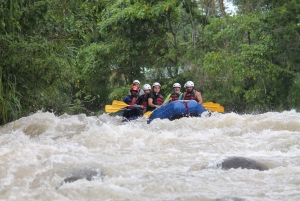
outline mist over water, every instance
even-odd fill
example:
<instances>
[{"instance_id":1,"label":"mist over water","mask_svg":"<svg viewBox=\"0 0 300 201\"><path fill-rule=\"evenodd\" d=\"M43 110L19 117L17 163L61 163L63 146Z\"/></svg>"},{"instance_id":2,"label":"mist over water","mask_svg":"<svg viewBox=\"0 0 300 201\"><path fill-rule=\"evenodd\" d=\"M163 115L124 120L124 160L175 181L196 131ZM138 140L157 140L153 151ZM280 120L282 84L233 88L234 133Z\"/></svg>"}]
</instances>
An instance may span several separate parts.
<instances>
[{"instance_id":1,"label":"mist over water","mask_svg":"<svg viewBox=\"0 0 300 201\"><path fill-rule=\"evenodd\" d=\"M38 112L30 116L22 118L4 126L0 127L0 200L180 200L300 200L300 113L293 110L280 113L274 112L252 115L248 114L242 115L233 113L221 114L216 113L206 118L183 118L175 121L163 120L154 120L148 125L144 119L126 123L121 123L121 119L104 114L98 117L88 117L83 114L79 115L68 115L56 116L52 113ZM270 170L262 171L247 169L235 169L223 170L218 166L226 157L239 156L250 158L264 163Z\"/></svg>"}]
</instances>

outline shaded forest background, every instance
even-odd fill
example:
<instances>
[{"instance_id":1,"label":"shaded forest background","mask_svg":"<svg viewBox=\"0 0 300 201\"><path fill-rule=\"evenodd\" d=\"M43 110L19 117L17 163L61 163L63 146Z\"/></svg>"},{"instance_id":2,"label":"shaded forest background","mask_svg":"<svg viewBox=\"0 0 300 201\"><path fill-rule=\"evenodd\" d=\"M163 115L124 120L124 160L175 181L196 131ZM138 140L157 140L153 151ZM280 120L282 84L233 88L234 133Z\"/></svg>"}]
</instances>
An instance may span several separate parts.
<instances>
[{"instance_id":1,"label":"shaded forest background","mask_svg":"<svg viewBox=\"0 0 300 201\"><path fill-rule=\"evenodd\" d=\"M134 79L139 79L142 84L158 81L162 84L162 91L165 95L172 90L171 86L175 81L183 84L188 80L194 81L197 89L201 90L205 102L214 101L224 106L226 110L242 113L253 112L280 111L300 108L300 0L233 0L229 1L238 9L233 13L228 13L223 0L0 0L0 125L40 110L53 112L58 115L65 113L72 114L85 113L89 115L95 115L114 99L121 100L128 92L129 87Z\"/></svg>"}]
</instances>

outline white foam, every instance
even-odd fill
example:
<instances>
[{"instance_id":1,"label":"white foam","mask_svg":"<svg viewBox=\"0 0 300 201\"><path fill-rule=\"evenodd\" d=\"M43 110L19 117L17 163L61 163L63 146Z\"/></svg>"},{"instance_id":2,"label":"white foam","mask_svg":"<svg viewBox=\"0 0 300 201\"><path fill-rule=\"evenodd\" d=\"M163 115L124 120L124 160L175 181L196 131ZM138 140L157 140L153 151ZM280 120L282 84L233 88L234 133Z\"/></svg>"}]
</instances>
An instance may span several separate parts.
<instances>
[{"instance_id":1,"label":"white foam","mask_svg":"<svg viewBox=\"0 0 300 201\"><path fill-rule=\"evenodd\" d=\"M0 127L0 199L7 200L40 200L166 200L231 199L235 198L257 200L299 200L300 196L299 182L300 164L300 114L293 110L280 113L276 112L270 112L256 115L252 114L239 115L234 113L222 114L214 114L208 118L183 118L175 121L163 120L155 120L149 124L143 119L126 123L122 123L120 118L113 118L106 114L96 117L88 117L84 114L78 115L63 115L58 117L50 113L38 112L30 116L22 118L4 126ZM255 170L233 169L226 171L217 168L217 164L223 159L231 156L241 156L259 160L268 166L271 170L260 172ZM81 179L72 183L67 183L60 186L62 182L74 168L95 168L100 170L106 175L104 180L98 178L92 181Z\"/></svg>"}]
</instances>

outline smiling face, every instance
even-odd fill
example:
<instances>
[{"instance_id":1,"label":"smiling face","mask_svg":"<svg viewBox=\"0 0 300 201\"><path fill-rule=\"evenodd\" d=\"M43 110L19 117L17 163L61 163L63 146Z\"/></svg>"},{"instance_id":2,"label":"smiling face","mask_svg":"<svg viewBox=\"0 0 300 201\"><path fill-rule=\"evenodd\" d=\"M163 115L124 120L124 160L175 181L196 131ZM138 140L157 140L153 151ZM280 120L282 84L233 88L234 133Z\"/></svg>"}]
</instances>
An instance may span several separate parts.
<instances>
[{"instance_id":1,"label":"smiling face","mask_svg":"<svg viewBox=\"0 0 300 201\"><path fill-rule=\"evenodd\" d=\"M180 87L174 87L173 90L175 93L180 93Z\"/></svg>"}]
</instances>

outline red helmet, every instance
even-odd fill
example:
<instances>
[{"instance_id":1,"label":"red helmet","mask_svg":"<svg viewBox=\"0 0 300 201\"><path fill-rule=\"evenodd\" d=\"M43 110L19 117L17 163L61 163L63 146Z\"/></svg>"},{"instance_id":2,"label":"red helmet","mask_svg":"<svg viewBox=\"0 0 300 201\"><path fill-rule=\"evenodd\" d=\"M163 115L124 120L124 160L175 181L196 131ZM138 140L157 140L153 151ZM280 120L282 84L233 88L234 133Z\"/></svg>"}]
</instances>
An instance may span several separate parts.
<instances>
[{"instance_id":1,"label":"red helmet","mask_svg":"<svg viewBox=\"0 0 300 201\"><path fill-rule=\"evenodd\" d=\"M137 86L132 86L130 90L131 91L137 91L138 93L139 89Z\"/></svg>"}]
</instances>

